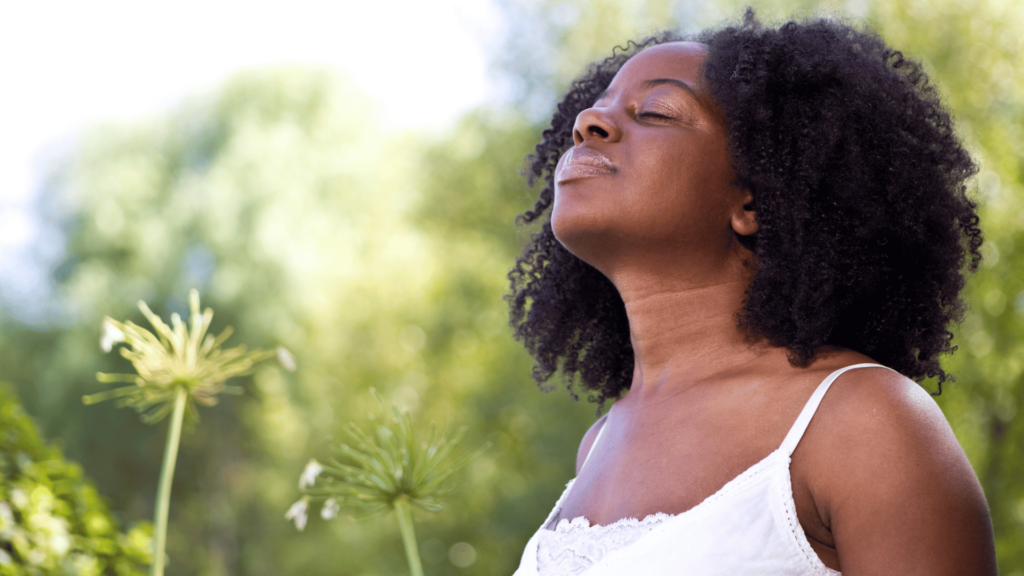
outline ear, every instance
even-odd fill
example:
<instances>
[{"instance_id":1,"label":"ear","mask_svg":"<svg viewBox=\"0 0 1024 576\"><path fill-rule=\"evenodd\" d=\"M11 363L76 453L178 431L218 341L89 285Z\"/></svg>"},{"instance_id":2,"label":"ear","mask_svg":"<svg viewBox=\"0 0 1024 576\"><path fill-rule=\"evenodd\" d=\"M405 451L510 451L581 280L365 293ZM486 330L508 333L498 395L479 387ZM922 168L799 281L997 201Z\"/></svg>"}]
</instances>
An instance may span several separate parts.
<instances>
[{"instance_id":1,"label":"ear","mask_svg":"<svg viewBox=\"0 0 1024 576\"><path fill-rule=\"evenodd\" d=\"M758 226L753 208L753 196L751 192L744 190L740 199L734 206L731 218L731 225L734 232L742 236L750 236L754 234L758 231Z\"/></svg>"}]
</instances>

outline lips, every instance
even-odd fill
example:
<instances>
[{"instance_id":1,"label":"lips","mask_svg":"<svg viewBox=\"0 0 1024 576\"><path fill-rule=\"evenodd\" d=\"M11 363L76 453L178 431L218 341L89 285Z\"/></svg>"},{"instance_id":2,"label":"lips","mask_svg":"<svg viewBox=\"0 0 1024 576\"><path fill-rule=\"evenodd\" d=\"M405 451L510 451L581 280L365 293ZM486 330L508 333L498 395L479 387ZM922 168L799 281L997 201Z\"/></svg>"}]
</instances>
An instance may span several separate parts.
<instances>
[{"instance_id":1,"label":"lips","mask_svg":"<svg viewBox=\"0 0 1024 576\"><path fill-rule=\"evenodd\" d=\"M617 170L616 166L605 156L590 148L572 148L564 156L556 174L556 182L560 183L578 179L614 174Z\"/></svg>"}]
</instances>

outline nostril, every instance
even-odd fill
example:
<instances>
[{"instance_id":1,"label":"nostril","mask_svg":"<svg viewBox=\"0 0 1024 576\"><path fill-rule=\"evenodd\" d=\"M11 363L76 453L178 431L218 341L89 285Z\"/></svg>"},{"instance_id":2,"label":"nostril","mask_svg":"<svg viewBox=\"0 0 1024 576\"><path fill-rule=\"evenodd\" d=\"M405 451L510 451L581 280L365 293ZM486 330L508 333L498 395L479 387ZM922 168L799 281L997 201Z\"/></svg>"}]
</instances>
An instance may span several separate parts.
<instances>
[{"instance_id":1,"label":"nostril","mask_svg":"<svg viewBox=\"0 0 1024 576\"><path fill-rule=\"evenodd\" d=\"M600 127L595 125L591 125L593 126L588 127L588 132L593 135L595 135L601 138L606 138L610 135L607 131Z\"/></svg>"}]
</instances>

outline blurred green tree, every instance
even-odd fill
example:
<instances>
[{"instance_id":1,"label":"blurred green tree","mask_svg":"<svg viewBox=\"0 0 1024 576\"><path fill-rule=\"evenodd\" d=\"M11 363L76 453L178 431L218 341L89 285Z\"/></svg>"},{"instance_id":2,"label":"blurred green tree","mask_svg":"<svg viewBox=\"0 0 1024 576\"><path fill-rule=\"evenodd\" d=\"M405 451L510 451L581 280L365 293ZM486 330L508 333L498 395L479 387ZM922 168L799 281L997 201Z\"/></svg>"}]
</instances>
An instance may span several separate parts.
<instances>
[{"instance_id":1,"label":"blurred green tree","mask_svg":"<svg viewBox=\"0 0 1024 576\"><path fill-rule=\"evenodd\" d=\"M59 437L126 518L148 518L163 438L124 413L103 404L84 411L77 398L97 390L94 372L126 372L125 360L100 354L98 338L103 315L141 320L131 303L145 299L157 314L184 313L188 286L200 288L222 322L236 326L239 339L263 347L281 343L294 352L303 369L292 377L268 368L245 385L250 394L225 399L218 410L204 413L204 425L183 439L170 520L167 574L386 574L403 570L405 563L392 520L323 524L315 518L301 540L281 516L298 494L294 480L307 455L321 452L339 423L365 415L368 395L356 393L372 385L393 401L416 410L418 419L467 423L470 437L490 441L496 447L473 462L447 510L423 520L424 560L431 574L457 574L469 562L481 572L511 572L520 550L572 471L572 455L594 409L535 393L527 357L506 334L504 312L505 274L518 243L512 219L531 202L517 171L534 131L513 115L471 116L438 141L379 134L367 120L371 106L345 82L325 72L284 70L238 76L216 95L190 103L167 116L125 126L103 127L84 138L46 192L47 212L67 235L67 260L57 271L56 299L69 316L66 325L43 331L5 324L0 356L4 376L15 382L50 436Z\"/></svg>"},{"instance_id":2,"label":"blurred green tree","mask_svg":"<svg viewBox=\"0 0 1024 576\"><path fill-rule=\"evenodd\" d=\"M504 0L507 39L496 57L508 97L491 110L474 112L442 135L382 134L372 121L374 106L343 80L325 72L282 70L237 75L219 92L186 104L170 114L131 124L98 128L77 143L46 189L44 211L66 235L66 260L56 271L55 303L64 323L48 329L31 329L6 321L0 328L0 377L12 382L49 437L58 437L124 519L149 517L163 437L113 406L83 409L78 397L95 391L94 372L124 372L125 361L98 353L99 324L104 315L141 321L132 304L143 298L161 315L185 311L188 288L198 287L224 323L237 327L238 339L264 348L281 343L294 352L303 370L291 376L270 368L243 382L249 394L225 400L182 445L171 518L169 574L401 574L406 565L393 520L322 522L314 517L301 539L281 515L299 494L295 481L309 454L321 453L340 422L357 421L371 408L361 391L373 384L387 399L414 410L415 419L465 422L469 437L495 445L465 469L447 509L419 521L422 555L428 575L512 573L524 545L572 474L575 450L595 410L562 394L540 395L529 377L531 361L508 335L504 303L505 275L528 230L516 230L512 219L533 201L518 172L558 94L586 62L656 27L679 26L690 31L742 13L737 0L631 3L624 0L536 2ZM899 6L851 0L845 8L869 20L892 44L925 61L983 164L978 180L988 259L968 288L973 310L960 331L961 349L948 364L959 379L938 399L984 483L993 510L1002 572L1024 571L1024 487L1020 469L1024 430L1016 413L1022 389L1021 316L1024 312L1020 220L1024 183L1024 86L1014 58L1024 47L1024 15L1005 0L928 0ZM785 0L758 7L767 18L845 6Z\"/></svg>"}]
</instances>

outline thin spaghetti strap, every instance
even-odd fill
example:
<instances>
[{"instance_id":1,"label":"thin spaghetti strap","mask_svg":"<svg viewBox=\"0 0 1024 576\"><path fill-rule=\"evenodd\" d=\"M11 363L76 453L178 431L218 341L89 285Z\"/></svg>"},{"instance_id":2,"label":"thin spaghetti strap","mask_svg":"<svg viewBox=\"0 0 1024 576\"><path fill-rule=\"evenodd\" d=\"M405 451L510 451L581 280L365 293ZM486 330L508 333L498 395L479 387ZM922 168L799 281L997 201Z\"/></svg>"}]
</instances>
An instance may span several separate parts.
<instances>
[{"instance_id":1,"label":"thin spaghetti strap","mask_svg":"<svg viewBox=\"0 0 1024 576\"><path fill-rule=\"evenodd\" d=\"M580 468L580 473L584 469L595 448L600 440L607 424L607 418L606 418L599 431L597 436L591 446L585 459L583 464Z\"/></svg>"},{"instance_id":2,"label":"thin spaghetti strap","mask_svg":"<svg viewBox=\"0 0 1024 576\"><path fill-rule=\"evenodd\" d=\"M888 368L879 364L871 363L862 363L844 367L833 372L821 382L808 401L785 438L779 449L790 457L799 443L825 394L836 379L842 374L849 370L866 367L877 367Z\"/></svg>"}]
</instances>

